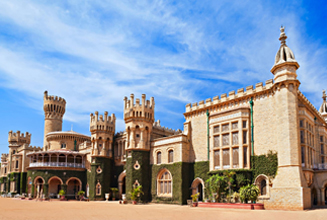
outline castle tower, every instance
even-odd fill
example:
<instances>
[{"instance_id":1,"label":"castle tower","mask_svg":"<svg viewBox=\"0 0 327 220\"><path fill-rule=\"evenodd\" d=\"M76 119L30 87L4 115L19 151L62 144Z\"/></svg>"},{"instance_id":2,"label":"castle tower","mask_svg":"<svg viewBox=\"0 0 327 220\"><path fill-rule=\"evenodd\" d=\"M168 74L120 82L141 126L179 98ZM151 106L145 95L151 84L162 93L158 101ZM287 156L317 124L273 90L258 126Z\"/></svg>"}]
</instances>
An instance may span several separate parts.
<instances>
[{"instance_id":1,"label":"castle tower","mask_svg":"<svg viewBox=\"0 0 327 220\"><path fill-rule=\"evenodd\" d=\"M152 96L150 100L146 100L146 95L142 93L142 103L140 103L140 99L137 98L134 104L134 94L130 94L130 100L128 100L126 96L124 99L124 117L127 136L126 146L125 147L127 151L134 149L150 150L150 136L152 128L154 121L154 112L155 102Z\"/></svg>"},{"instance_id":2,"label":"castle tower","mask_svg":"<svg viewBox=\"0 0 327 220\"><path fill-rule=\"evenodd\" d=\"M319 111L327 123L327 104L326 97L327 99L326 92L327 91L323 90L323 94L322 99L323 97L323 102L321 106L320 107Z\"/></svg>"},{"instance_id":3,"label":"castle tower","mask_svg":"<svg viewBox=\"0 0 327 220\"><path fill-rule=\"evenodd\" d=\"M298 88L300 83L297 79L296 71L299 67L294 55L290 48L287 47L286 42L287 37L284 31L284 27L281 27L281 32L279 40L281 41L281 45L276 55L275 63L271 70L274 75L274 83L273 87L275 103L275 110L278 116L277 121L278 119L276 130L277 134L278 152L278 173L273 182L273 186L271 190L271 194L270 203L267 203L267 209L283 209L302 210L311 206L310 192L303 174L301 164L301 152L299 135L298 100ZM284 195L292 195L290 199L285 199Z\"/></svg>"},{"instance_id":4,"label":"castle tower","mask_svg":"<svg viewBox=\"0 0 327 220\"><path fill-rule=\"evenodd\" d=\"M29 145L31 141L31 134L28 133L30 132L26 132L25 134L18 131L17 132L9 131L8 135L9 149L9 158L8 156L9 161L8 172L12 172L13 166L12 162L13 160L13 156L16 152L17 153L18 148L24 145L24 144Z\"/></svg>"},{"instance_id":5,"label":"castle tower","mask_svg":"<svg viewBox=\"0 0 327 220\"><path fill-rule=\"evenodd\" d=\"M99 115L97 110L94 115L92 112L90 115L90 127L92 146L92 151L91 155L92 159L91 166L91 173L95 173L95 176L92 175L88 180L88 182L90 189L96 189L99 185L101 188L101 193L96 193L96 190L90 190L89 196L91 200L104 200L105 196L105 193L110 191L110 187L112 187L112 178L114 174L113 166L112 151L112 147L113 139L115 131L115 126L116 118L114 114L112 114L109 117L107 111L104 112L104 115Z\"/></svg>"},{"instance_id":6,"label":"castle tower","mask_svg":"<svg viewBox=\"0 0 327 220\"><path fill-rule=\"evenodd\" d=\"M144 193L142 197L143 202L150 201L150 183L149 179L150 173L150 136L152 129L154 121L154 109L155 105L153 96L150 100L146 100L146 96L144 93L142 96L142 103L140 103L140 99L136 99L134 104L134 95L131 93L129 101L126 96L124 99L124 117L126 129L126 144L125 149L127 153L126 166L126 170L131 171L126 174L126 191L131 191L132 188L138 185L142 185L142 189Z\"/></svg>"},{"instance_id":7,"label":"castle tower","mask_svg":"<svg viewBox=\"0 0 327 220\"><path fill-rule=\"evenodd\" d=\"M50 132L58 131L62 131L62 122L63 116L65 112L66 101L63 98L55 96L48 96L48 92L46 90L44 93L44 102L43 107L45 114L44 136L44 147L48 145L47 141L46 140L46 135Z\"/></svg>"},{"instance_id":8,"label":"castle tower","mask_svg":"<svg viewBox=\"0 0 327 220\"><path fill-rule=\"evenodd\" d=\"M111 116L108 116L108 112L106 111L105 110L104 115L99 115L97 110L93 116L93 113L90 114L90 127L92 146L92 155L98 156L97 155L101 156L112 157L112 146L113 138L115 131L115 124L116 118L114 114L111 114Z\"/></svg>"}]
</instances>

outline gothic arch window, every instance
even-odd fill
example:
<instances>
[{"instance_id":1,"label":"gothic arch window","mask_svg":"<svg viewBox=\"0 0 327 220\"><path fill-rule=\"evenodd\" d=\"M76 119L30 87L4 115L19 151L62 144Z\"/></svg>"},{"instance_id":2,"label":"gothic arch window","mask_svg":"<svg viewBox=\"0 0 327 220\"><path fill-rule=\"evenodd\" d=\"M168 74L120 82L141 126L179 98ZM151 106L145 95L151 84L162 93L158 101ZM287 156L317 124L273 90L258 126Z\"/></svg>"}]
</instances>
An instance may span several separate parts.
<instances>
[{"instance_id":1,"label":"gothic arch window","mask_svg":"<svg viewBox=\"0 0 327 220\"><path fill-rule=\"evenodd\" d=\"M164 169L160 171L157 177L157 194L158 196L171 197L172 195L172 178L171 173L166 169Z\"/></svg>"},{"instance_id":2,"label":"gothic arch window","mask_svg":"<svg viewBox=\"0 0 327 220\"><path fill-rule=\"evenodd\" d=\"M99 180L96 186L96 195L99 196L101 195L101 184L99 182Z\"/></svg>"},{"instance_id":3,"label":"gothic arch window","mask_svg":"<svg viewBox=\"0 0 327 220\"><path fill-rule=\"evenodd\" d=\"M161 152L159 152L161 151L157 152L157 164L161 164Z\"/></svg>"},{"instance_id":4,"label":"gothic arch window","mask_svg":"<svg viewBox=\"0 0 327 220\"><path fill-rule=\"evenodd\" d=\"M254 182L256 186L258 186L260 191L259 198L262 197L264 197L265 198L270 196L269 189L269 180L267 176L263 174L261 174L257 176Z\"/></svg>"},{"instance_id":5,"label":"gothic arch window","mask_svg":"<svg viewBox=\"0 0 327 220\"><path fill-rule=\"evenodd\" d=\"M173 163L174 161L174 154L173 150L169 150L168 153L168 161L169 163Z\"/></svg>"},{"instance_id":6,"label":"gothic arch window","mask_svg":"<svg viewBox=\"0 0 327 220\"><path fill-rule=\"evenodd\" d=\"M260 182L260 194L261 196L266 195L266 187L267 183L266 185L266 180L264 179L263 178Z\"/></svg>"}]
</instances>

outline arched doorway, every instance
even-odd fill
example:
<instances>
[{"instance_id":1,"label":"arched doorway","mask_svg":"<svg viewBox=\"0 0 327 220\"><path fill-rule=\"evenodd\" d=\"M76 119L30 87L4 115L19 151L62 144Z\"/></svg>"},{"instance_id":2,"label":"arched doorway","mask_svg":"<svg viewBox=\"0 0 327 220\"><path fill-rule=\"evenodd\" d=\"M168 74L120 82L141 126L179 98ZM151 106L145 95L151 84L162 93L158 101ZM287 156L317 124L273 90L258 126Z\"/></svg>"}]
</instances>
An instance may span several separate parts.
<instances>
[{"instance_id":1,"label":"arched doorway","mask_svg":"<svg viewBox=\"0 0 327 220\"><path fill-rule=\"evenodd\" d=\"M34 196L37 198L42 198L43 192L43 185L45 182L43 178L41 177L36 177L34 183L35 188L34 192Z\"/></svg>"},{"instance_id":2,"label":"arched doorway","mask_svg":"<svg viewBox=\"0 0 327 220\"><path fill-rule=\"evenodd\" d=\"M191 186L192 190L192 194L200 193L199 194L198 201L203 201L204 195L204 182L201 178L197 177L199 178L194 179L194 181L193 181Z\"/></svg>"},{"instance_id":3,"label":"arched doorway","mask_svg":"<svg viewBox=\"0 0 327 220\"><path fill-rule=\"evenodd\" d=\"M118 180L118 184L119 196L121 199L122 195L122 194L126 194L126 170L125 170L119 175Z\"/></svg>"},{"instance_id":4,"label":"arched doorway","mask_svg":"<svg viewBox=\"0 0 327 220\"><path fill-rule=\"evenodd\" d=\"M66 196L68 199L73 199L77 198L77 193L81 190L82 186L82 185L81 181L77 178L75 177L71 177L73 178L69 178L66 183L67 187L67 191Z\"/></svg>"},{"instance_id":5,"label":"arched doorway","mask_svg":"<svg viewBox=\"0 0 327 220\"><path fill-rule=\"evenodd\" d=\"M56 177L51 177L48 182L49 190L48 188L49 194L49 198L58 198L59 191L61 190L61 186L63 183L61 179L59 177L55 176Z\"/></svg>"},{"instance_id":6,"label":"arched doorway","mask_svg":"<svg viewBox=\"0 0 327 220\"><path fill-rule=\"evenodd\" d=\"M324 194L325 202L324 200L324 205L327 205L327 185L325 185Z\"/></svg>"}]
</instances>

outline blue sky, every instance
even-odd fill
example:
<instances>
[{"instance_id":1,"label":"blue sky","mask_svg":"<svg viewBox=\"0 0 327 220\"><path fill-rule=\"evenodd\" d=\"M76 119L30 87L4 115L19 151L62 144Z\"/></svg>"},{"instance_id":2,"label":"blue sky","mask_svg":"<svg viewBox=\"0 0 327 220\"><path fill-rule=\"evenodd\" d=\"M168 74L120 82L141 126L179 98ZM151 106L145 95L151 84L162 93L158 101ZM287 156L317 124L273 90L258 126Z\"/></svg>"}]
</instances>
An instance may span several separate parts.
<instances>
[{"instance_id":1,"label":"blue sky","mask_svg":"<svg viewBox=\"0 0 327 220\"><path fill-rule=\"evenodd\" d=\"M148 98L154 96L156 104L156 119L160 119L163 126L181 130L184 120L183 114L186 104L196 102L274 78L270 71L280 44L278 40L280 26L284 24L287 37L287 45L292 49L299 64L298 77L301 82L300 89L318 109L321 103L322 89L327 89L327 38L326 17L327 5L325 1L151 1L109 1L99 0L81 1L11 1L0 1L0 112L1 116L0 137L0 151L4 153L8 151L8 130L32 133L32 145L41 146L43 142L44 115L43 110L43 91L48 90L49 94L64 97L67 102L66 113L64 117L63 130L70 130L72 124L75 131L89 135L89 114L94 111L115 113L117 118L117 131L124 130L123 113L123 98L133 93L140 98L144 92Z\"/></svg>"}]
</instances>

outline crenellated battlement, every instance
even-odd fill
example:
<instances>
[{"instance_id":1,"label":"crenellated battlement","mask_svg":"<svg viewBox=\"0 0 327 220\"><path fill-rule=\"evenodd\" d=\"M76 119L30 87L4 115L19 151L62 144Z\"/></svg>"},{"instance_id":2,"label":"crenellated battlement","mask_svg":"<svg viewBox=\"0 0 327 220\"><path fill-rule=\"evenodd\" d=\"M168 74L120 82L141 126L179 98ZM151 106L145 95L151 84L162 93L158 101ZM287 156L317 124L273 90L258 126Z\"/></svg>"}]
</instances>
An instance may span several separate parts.
<instances>
[{"instance_id":1,"label":"crenellated battlement","mask_svg":"<svg viewBox=\"0 0 327 220\"><path fill-rule=\"evenodd\" d=\"M10 145L15 144L15 145L30 144L31 138L31 134L29 132L25 132L25 134L20 132L20 131L15 132L11 131L9 131L8 137L8 141Z\"/></svg>"},{"instance_id":2,"label":"crenellated battlement","mask_svg":"<svg viewBox=\"0 0 327 220\"><path fill-rule=\"evenodd\" d=\"M255 89L253 85L247 86L245 90L242 88L238 89L237 92L233 91L229 91L228 95L225 93L221 95L219 100L219 96L216 96L212 98L214 99L209 98L204 101L204 100L201 101L197 103L192 103L194 104L188 103L186 106L186 113L201 109L214 105L228 101L229 101L243 97L244 97L257 93L264 91L270 90L274 83L272 78L271 80L267 80L265 85L264 86L262 82L256 83L255 87Z\"/></svg>"},{"instance_id":3,"label":"crenellated battlement","mask_svg":"<svg viewBox=\"0 0 327 220\"><path fill-rule=\"evenodd\" d=\"M42 148L39 146L29 146L28 144L24 144L22 148L21 147L22 150L33 151L42 151ZM20 149L21 148L17 149L20 150Z\"/></svg>"},{"instance_id":4,"label":"crenellated battlement","mask_svg":"<svg viewBox=\"0 0 327 220\"><path fill-rule=\"evenodd\" d=\"M65 99L62 98L57 96L49 96L47 91L45 91L44 94L44 104L43 106L46 118L49 118L62 119L63 116L65 112L65 107L66 103Z\"/></svg>"},{"instance_id":5,"label":"crenellated battlement","mask_svg":"<svg viewBox=\"0 0 327 220\"><path fill-rule=\"evenodd\" d=\"M116 119L115 114L111 114L111 116L108 116L108 112L106 111L105 110L104 115L99 115L98 111L95 111L95 112L94 116L92 112L90 115L90 131L98 131L100 130L114 132L115 130L115 123Z\"/></svg>"},{"instance_id":6,"label":"crenellated battlement","mask_svg":"<svg viewBox=\"0 0 327 220\"><path fill-rule=\"evenodd\" d=\"M161 127L160 120L157 120L157 121L153 123L153 128L155 129L159 129L172 134L178 134L183 132L179 129L176 130L162 126Z\"/></svg>"},{"instance_id":7,"label":"crenellated battlement","mask_svg":"<svg viewBox=\"0 0 327 220\"><path fill-rule=\"evenodd\" d=\"M124 98L124 119L126 120L134 118L141 118L150 121L154 122L154 110L155 104L154 99L155 98L151 97L150 100L146 100L146 95L142 93L142 103L140 103L140 99L136 99L135 104L134 101L134 94L132 94L131 93L129 101L127 97Z\"/></svg>"}]
</instances>

